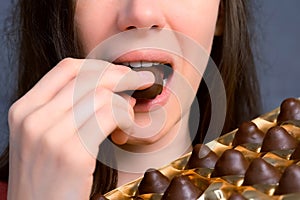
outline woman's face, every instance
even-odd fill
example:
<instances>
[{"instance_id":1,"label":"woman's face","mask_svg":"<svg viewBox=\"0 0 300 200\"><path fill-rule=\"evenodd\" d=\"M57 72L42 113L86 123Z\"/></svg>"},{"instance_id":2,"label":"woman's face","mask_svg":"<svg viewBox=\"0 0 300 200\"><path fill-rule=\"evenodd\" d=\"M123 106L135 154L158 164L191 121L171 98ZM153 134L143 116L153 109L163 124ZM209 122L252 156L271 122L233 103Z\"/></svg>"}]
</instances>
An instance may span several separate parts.
<instances>
[{"instance_id":1,"label":"woman's face","mask_svg":"<svg viewBox=\"0 0 300 200\"><path fill-rule=\"evenodd\" d=\"M75 19L78 34L83 46L84 53L88 55L98 44L114 35L130 30L135 30L143 28L149 35L145 34L136 37L140 39L155 36L159 36L161 30L172 30L182 34L201 47L209 55L211 48L217 20L220 0L113 0L77 0ZM202 77L201 73L185 59L168 51L153 49L142 49L142 45L140 50L132 52L119 58L118 63L138 62L143 61L149 63L162 63L169 62L176 75L171 76L167 79L167 83L164 87L162 94L151 100L143 101L138 101L134 108L135 112L135 122L140 126L145 127L156 121L164 121L164 123L156 133L150 136L141 136L139 132L128 137L127 144L149 144L154 143L159 140L164 136L170 134L174 128L188 112L188 105L196 92ZM182 49L184 41L174 34L174 41ZM117 49L119 45L115 45L113 48ZM164 120L158 116L164 115Z\"/></svg>"}]
</instances>

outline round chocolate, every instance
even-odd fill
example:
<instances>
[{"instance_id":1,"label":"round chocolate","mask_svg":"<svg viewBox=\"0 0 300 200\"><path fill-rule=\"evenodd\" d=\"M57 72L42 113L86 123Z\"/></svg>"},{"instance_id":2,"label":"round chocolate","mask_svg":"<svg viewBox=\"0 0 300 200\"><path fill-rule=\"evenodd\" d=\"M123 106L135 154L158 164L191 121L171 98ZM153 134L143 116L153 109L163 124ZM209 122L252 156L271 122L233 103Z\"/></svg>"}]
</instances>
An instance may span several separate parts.
<instances>
[{"instance_id":1,"label":"round chocolate","mask_svg":"<svg viewBox=\"0 0 300 200\"><path fill-rule=\"evenodd\" d=\"M147 67L133 68L134 71L149 71L153 73L155 77L155 81L153 85L151 87L141 90L135 90L131 97L133 97L137 99L153 99L162 92L163 88L163 75L164 77L163 68L167 66L161 65L157 65L154 67Z\"/></svg>"},{"instance_id":2,"label":"round chocolate","mask_svg":"<svg viewBox=\"0 0 300 200\"><path fill-rule=\"evenodd\" d=\"M144 174L144 176L140 183L138 188L138 192L139 194L156 193L163 193L169 185L170 183L169 179L165 176L159 171L155 169L148 169Z\"/></svg>"},{"instance_id":3,"label":"round chocolate","mask_svg":"<svg viewBox=\"0 0 300 200\"><path fill-rule=\"evenodd\" d=\"M261 158L255 158L250 164L245 174L243 185L248 186L248 185L265 184L274 184L278 183L281 176L279 170Z\"/></svg>"},{"instance_id":4,"label":"round chocolate","mask_svg":"<svg viewBox=\"0 0 300 200\"><path fill-rule=\"evenodd\" d=\"M263 141L261 151L264 152L279 150L285 150L292 149L296 148L298 144L298 140L292 136L282 127L278 126L274 126L268 130Z\"/></svg>"},{"instance_id":5,"label":"round chocolate","mask_svg":"<svg viewBox=\"0 0 300 200\"><path fill-rule=\"evenodd\" d=\"M198 144L194 146L191 156L186 166L185 165L185 169L202 168L214 168L215 165L218 159L218 157L210 148L203 144Z\"/></svg>"},{"instance_id":6,"label":"round chocolate","mask_svg":"<svg viewBox=\"0 0 300 200\"><path fill-rule=\"evenodd\" d=\"M279 182L278 188L276 190L275 194L282 195L280 194L298 193L300 192L300 166L293 164L286 168Z\"/></svg>"},{"instance_id":7,"label":"round chocolate","mask_svg":"<svg viewBox=\"0 0 300 200\"><path fill-rule=\"evenodd\" d=\"M246 121L248 122L243 122L239 127L237 131L233 140L232 145L235 146L248 143L261 144L265 135L257 126L256 124L250 121Z\"/></svg>"},{"instance_id":8,"label":"round chocolate","mask_svg":"<svg viewBox=\"0 0 300 200\"><path fill-rule=\"evenodd\" d=\"M280 112L277 118L277 123L280 124L286 121L300 121L300 100L295 98L287 98L289 99L285 99L281 104L280 108Z\"/></svg>"},{"instance_id":9,"label":"round chocolate","mask_svg":"<svg viewBox=\"0 0 300 200\"><path fill-rule=\"evenodd\" d=\"M244 196L236 192L232 193L231 196L227 199L230 200L247 200Z\"/></svg>"},{"instance_id":10,"label":"round chocolate","mask_svg":"<svg viewBox=\"0 0 300 200\"><path fill-rule=\"evenodd\" d=\"M300 158L300 142L297 147L292 154L290 158L290 159L295 160L299 160Z\"/></svg>"},{"instance_id":11,"label":"round chocolate","mask_svg":"<svg viewBox=\"0 0 300 200\"><path fill-rule=\"evenodd\" d=\"M238 151L233 149L228 149L227 151L226 149L216 163L215 168L212 174L212 177L217 177L231 175L244 175L249 165L249 163L241 152Z\"/></svg>"},{"instance_id":12,"label":"round chocolate","mask_svg":"<svg viewBox=\"0 0 300 200\"><path fill-rule=\"evenodd\" d=\"M184 200L186 199L191 200L195 200L204 192L194 185L188 177L183 175L180 175L173 178L169 186L165 192L162 198L162 200Z\"/></svg>"}]
</instances>

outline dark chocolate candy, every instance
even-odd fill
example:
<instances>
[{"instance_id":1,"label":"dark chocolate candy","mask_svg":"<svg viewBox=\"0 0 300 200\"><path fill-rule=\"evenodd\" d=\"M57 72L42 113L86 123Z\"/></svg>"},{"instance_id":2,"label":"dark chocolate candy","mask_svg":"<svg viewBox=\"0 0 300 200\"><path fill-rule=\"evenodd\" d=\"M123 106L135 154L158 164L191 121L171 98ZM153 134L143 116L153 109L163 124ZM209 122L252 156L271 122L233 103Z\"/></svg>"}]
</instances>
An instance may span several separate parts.
<instances>
[{"instance_id":1,"label":"dark chocolate candy","mask_svg":"<svg viewBox=\"0 0 300 200\"><path fill-rule=\"evenodd\" d=\"M154 74L155 78L155 82L151 87L141 90L136 90L131 96L137 99L153 99L162 92L163 88L163 75L164 77L163 68L167 66L161 65L157 65L154 67L147 67L133 68L134 71L150 71Z\"/></svg>"},{"instance_id":2,"label":"dark chocolate candy","mask_svg":"<svg viewBox=\"0 0 300 200\"><path fill-rule=\"evenodd\" d=\"M227 199L230 200L247 200L244 196L236 192L232 193L231 196Z\"/></svg>"},{"instance_id":3,"label":"dark chocolate candy","mask_svg":"<svg viewBox=\"0 0 300 200\"><path fill-rule=\"evenodd\" d=\"M297 147L292 154L290 158L290 159L295 160L299 160L300 158L300 142Z\"/></svg>"},{"instance_id":4,"label":"dark chocolate candy","mask_svg":"<svg viewBox=\"0 0 300 200\"><path fill-rule=\"evenodd\" d=\"M238 151L233 149L228 149L227 151L226 149L218 160L215 166L215 168L212 174L212 177L217 177L231 175L244 175L249 165L249 163L241 152Z\"/></svg>"},{"instance_id":5,"label":"dark chocolate candy","mask_svg":"<svg viewBox=\"0 0 300 200\"><path fill-rule=\"evenodd\" d=\"M298 193L300 192L300 166L293 164L286 168L279 182L279 184L275 194L282 195L280 194Z\"/></svg>"},{"instance_id":6,"label":"dark chocolate candy","mask_svg":"<svg viewBox=\"0 0 300 200\"><path fill-rule=\"evenodd\" d=\"M289 99L285 99L281 104L280 108L280 112L277 118L277 123L280 124L283 122L288 121L292 121L297 120L295 121L300 121L300 100L295 98L287 98Z\"/></svg>"},{"instance_id":7,"label":"dark chocolate candy","mask_svg":"<svg viewBox=\"0 0 300 200\"><path fill-rule=\"evenodd\" d=\"M261 150L262 152L266 152L278 150L283 150L292 149L296 148L298 144L298 140L292 136L282 127L278 126L274 126L268 130L263 141Z\"/></svg>"},{"instance_id":8,"label":"dark chocolate candy","mask_svg":"<svg viewBox=\"0 0 300 200\"><path fill-rule=\"evenodd\" d=\"M266 184L274 184L278 183L281 176L279 170L261 158L255 158L250 164L245 174L243 185L248 186L246 185Z\"/></svg>"},{"instance_id":9,"label":"dark chocolate candy","mask_svg":"<svg viewBox=\"0 0 300 200\"><path fill-rule=\"evenodd\" d=\"M235 134L232 145L235 146L243 144L250 143L261 144L265 135L257 126L256 124L250 121L246 121L248 122L243 122L239 127L236 133Z\"/></svg>"},{"instance_id":10,"label":"dark chocolate candy","mask_svg":"<svg viewBox=\"0 0 300 200\"><path fill-rule=\"evenodd\" d=\"M185 168L185 169L202 168L214 168L215 165L218 159L218 157L210 148L203 144L198 144L194 146L191 156Z\"/></svg>"},{"instance_id":11,"label":"dark chocolate candy","mask_svg":"<svg viewBox=\"0 0 300 200\"><path fill-rule=\"evenodd\" d=\"M172 180L169 186L165 192L162 198L162 200L195 200L204 192L194 185L188 177L183 175L178 175L180 176L175 176Z\"/></svg>"},{"instance_id":12,"label":"dark chocolate candy","mask_svg":"<svg viewBox=\"0 0 300 200\"><path fill-rule=\"evenodd\" d=\"M144 176L140 183L138 188L138 192L139 194L156 193L163 193L169 185L170 184L170 180L159 171L155 169L148 169L144 174Z\"/></svg>"}]
</instances>

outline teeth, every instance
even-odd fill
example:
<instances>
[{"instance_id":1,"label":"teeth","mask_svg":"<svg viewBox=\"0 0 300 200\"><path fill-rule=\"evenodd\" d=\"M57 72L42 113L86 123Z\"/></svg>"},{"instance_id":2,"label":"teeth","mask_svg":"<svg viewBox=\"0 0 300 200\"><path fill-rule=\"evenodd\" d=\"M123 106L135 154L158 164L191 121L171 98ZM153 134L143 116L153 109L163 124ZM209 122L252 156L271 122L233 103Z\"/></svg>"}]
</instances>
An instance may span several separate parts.
<instances>
[{"instance_id":1,"label":"teeth","mask_svg":"<svg viewBox=\"0 0 300 200\"><path fill-rule=\"evenodd\" d=\"M134 68L142 67L142 62L129 62L129 65Z\"/></svg>"},{"instance_id":2,"label":"teeth","mask_svg":"<svg viewBox=\"0 0 300 200\"><path fill-rule=\"evenodd\" d=\"M140 61L136 62L125 62L121 64L123 65L134 68L145 67L149 67L159 65L163 63L155 62L149 62L143 61Z\"/></svg>"},{"instance_id":3,"label":"teeth","mask_svg":"<svg viewBox=\"0 0 300 200\"><path fill-rule=\"evenodd\" d=\"M163 79L163 86L166 86L167 80L167 78Z\"/></svg>"},{"instance_id":4,"label":"teeth","mask_svg":"<svg viewBox=\"0 0 300 200\"><path fill-rule=\"evenodd\" d=\"M143 60L142 65L142 67L150 67L154 65L154 63L150 62L144 62Z\"/></svg>"}]
</instances>

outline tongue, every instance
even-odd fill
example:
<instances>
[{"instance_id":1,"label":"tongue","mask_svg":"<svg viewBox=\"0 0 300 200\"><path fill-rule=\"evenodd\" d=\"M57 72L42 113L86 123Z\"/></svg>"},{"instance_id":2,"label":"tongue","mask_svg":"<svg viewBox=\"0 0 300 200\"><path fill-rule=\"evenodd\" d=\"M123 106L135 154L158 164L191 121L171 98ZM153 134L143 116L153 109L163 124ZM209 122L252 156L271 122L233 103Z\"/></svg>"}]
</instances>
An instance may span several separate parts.
<instances>
[{"instance_id":1,"label":"tongue","mask_svg":"<svg viewBox=\"0 0 300 200\"><path fill-rule=\"evenodd\" d=\"M161 94L163 87L163 79L164 75L163 71L164 65L154 65L156 66L149 67L133 68L134 71L149 71L153 73L155 77L155 83L151 86L148 88L141 90L136 90L131 96L137 99L154 99L157 95Z\"/></svg>"}]
</instances>

